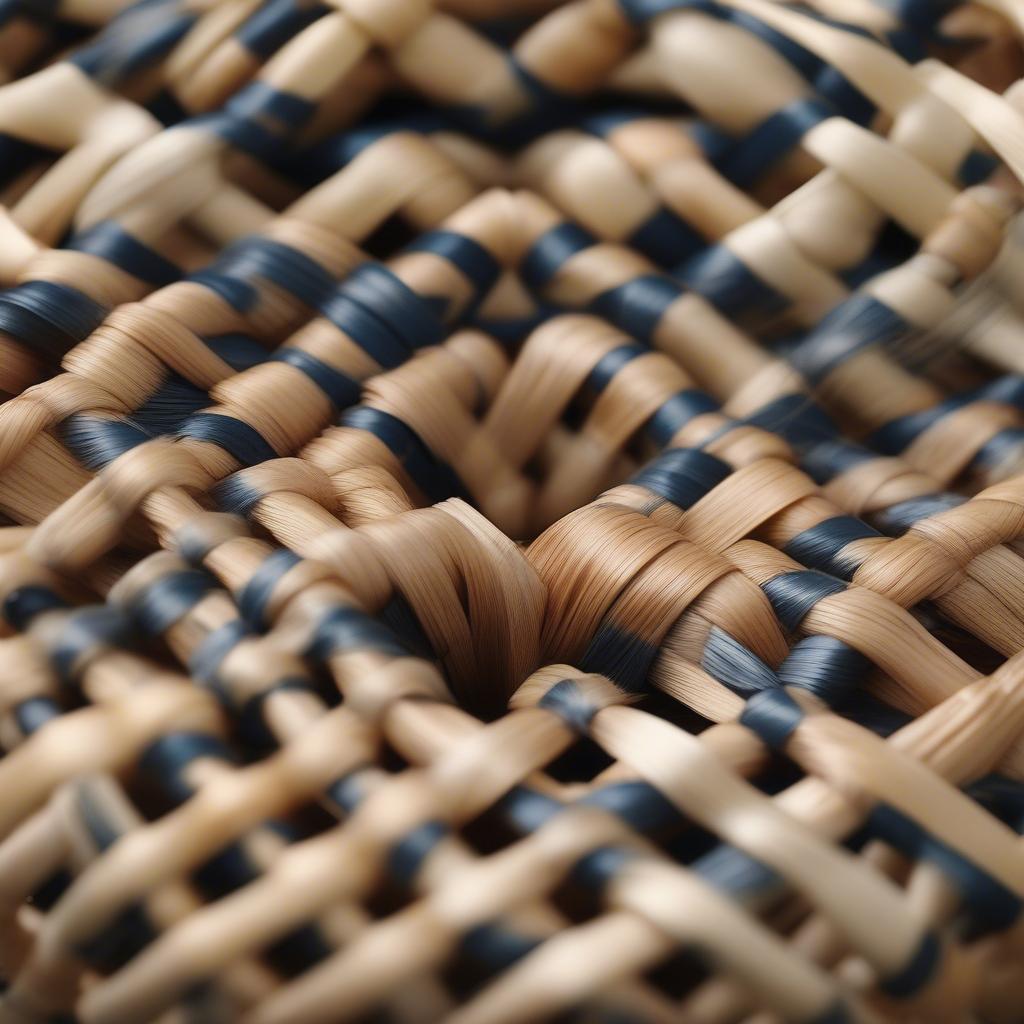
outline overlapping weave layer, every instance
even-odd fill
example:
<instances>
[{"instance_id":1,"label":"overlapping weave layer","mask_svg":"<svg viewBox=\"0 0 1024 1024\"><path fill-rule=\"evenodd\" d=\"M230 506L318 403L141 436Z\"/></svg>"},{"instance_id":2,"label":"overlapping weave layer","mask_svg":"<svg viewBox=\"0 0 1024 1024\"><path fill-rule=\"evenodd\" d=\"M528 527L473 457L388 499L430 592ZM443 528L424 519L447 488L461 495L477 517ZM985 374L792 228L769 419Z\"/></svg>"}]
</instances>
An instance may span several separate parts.
<instances>
[{"instance_id":1,"label":"overlapping weave layer","mask_svg":"<svg viewBox=\"0 0 1024 1024\"><path fill-rule=\"evenodd\" d=\"M1024 267L1017 216L1024 192L1024 8L1015 0L330 0L9 0L0 10L0 846L0 1023L365 1022L1011 1022L1024 1020Z\"/></svg>"}]
</instances>

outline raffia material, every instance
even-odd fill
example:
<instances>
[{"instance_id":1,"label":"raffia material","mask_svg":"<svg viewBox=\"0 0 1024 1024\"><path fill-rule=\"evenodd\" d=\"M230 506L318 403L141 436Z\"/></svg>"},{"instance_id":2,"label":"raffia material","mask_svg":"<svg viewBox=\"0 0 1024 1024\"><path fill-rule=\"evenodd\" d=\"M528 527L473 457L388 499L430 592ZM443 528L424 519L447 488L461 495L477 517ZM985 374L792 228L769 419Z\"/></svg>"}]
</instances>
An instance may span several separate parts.
<instances>
[{"instance_id":1,"label":"raffia material","mask_svg":"<svg viewBox=\"0 0 1024 1024\"><path fill-rule=\"evenodd\" d=\"M1024 21L1017 3L725 0L401 0L18 3L0 30L0 610L0 1024L355 1021L433 1022L994 1022L1024 1020L1024 404L1019 183L1024 174Z\"/></svg>"}]
</instances>

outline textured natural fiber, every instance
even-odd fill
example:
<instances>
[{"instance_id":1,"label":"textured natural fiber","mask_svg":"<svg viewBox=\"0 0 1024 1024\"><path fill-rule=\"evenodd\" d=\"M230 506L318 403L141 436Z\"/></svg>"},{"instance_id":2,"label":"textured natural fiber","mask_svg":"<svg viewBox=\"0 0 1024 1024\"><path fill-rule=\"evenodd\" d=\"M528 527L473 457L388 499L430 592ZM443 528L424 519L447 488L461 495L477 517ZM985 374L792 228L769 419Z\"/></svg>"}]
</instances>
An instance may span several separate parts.
<instances>
[{"instance_id":1,"label":"textured natural fiber","mask_svg":"<svg viewBox=\"0 0 1024 1024\"><path fill-rule=\"evenodd\" d=\"M1024 218L1024 5L1008 0L8 0L0 19L0 1024L387 1022L721 1024L1024 1021Z\"/></svg>"}]
</instances>

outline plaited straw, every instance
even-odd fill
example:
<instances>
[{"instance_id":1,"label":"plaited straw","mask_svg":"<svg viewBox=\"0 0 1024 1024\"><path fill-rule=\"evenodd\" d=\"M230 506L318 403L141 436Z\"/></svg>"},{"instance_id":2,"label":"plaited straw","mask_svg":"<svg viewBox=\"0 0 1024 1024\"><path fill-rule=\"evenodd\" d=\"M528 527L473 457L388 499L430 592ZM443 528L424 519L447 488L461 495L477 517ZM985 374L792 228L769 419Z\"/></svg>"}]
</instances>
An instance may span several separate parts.
<instances>
[{"instance_id":1,"label":"plaited straw","mask_svg":"<svg viewBox=\"0 0 1024 1024\"><path fill-rule=\"evenodd\" d=\"M1024 166L1021 18L1015 4L623 0L447 2L233 0L13 7L0 27L3 235L0 279L0 712L0 1020L292 1020L1017 1021L1024 1002L1021 653L1024 623L1018 206Z\"/></svg>"}]
</instances>

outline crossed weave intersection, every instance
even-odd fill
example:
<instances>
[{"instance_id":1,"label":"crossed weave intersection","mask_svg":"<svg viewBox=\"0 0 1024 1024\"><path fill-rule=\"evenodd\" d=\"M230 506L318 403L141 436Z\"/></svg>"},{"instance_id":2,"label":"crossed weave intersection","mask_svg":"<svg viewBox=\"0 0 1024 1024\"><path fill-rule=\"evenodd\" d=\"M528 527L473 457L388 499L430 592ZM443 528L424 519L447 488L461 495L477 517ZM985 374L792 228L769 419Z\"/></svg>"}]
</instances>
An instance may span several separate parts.
<instances>
[{"instance_id":1,"label":"crossed weave intersection","mask_svg":"<svg viewBox=\"0 0 1024 1024\"><path fill-rule=\"evenodd\" d=\"M725 0L385 0L90 3L17 0L0 12L0 278L0 613L0 977L0 1021L749 1021L1015 1021L1024 1019L1024 699L1024 395L1018 214L1024 165L1024 15L1017 3Z\"/></svg>"}]
</instances>

